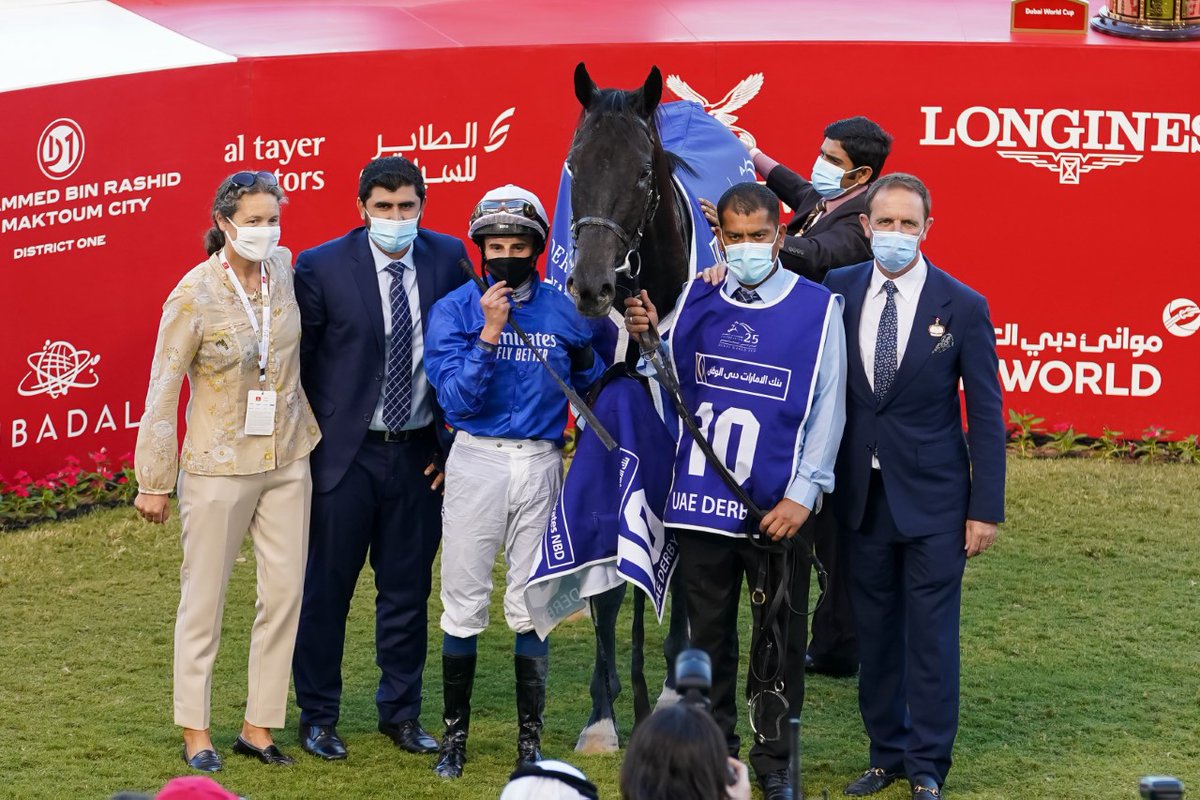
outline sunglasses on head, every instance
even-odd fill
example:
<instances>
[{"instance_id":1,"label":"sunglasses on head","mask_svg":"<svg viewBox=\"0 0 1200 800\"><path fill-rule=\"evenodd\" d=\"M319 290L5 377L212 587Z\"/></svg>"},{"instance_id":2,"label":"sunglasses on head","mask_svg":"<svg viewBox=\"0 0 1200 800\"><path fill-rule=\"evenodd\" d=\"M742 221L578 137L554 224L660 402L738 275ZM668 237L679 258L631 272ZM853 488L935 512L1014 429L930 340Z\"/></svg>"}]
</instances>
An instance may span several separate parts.
<instances>
[{"instance_id":1,"label":"sunglasses on head","mask_svg":"<svg viewBox=\"0 0 1200 800\"><path fill-rule=\"evenodd\" d=\"M229 180L231 184L240 187L249 187L254 185L257 181L261 181L267 186L276 186L278 182L274 173L263 171L251 172L253 171L240 171L230 176Z\"/></svg>"}]
</instances>

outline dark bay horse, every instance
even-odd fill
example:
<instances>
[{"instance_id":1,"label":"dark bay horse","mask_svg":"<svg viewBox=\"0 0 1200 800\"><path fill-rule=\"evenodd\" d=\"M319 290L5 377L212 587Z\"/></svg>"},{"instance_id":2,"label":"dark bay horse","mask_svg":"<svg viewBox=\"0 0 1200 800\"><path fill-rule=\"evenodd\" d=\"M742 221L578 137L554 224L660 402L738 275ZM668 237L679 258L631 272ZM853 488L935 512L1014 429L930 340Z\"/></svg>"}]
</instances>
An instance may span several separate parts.
<instances>
[{"instance_id":1,"label":"dark bay horse","mask_svg":"<svg viewBox=\"0 0 1200 800\"><path fill-rule=\"evenodd\" d=\"M582 315L595 318L607 317L614 306L620 311L636 282L663 316L671 311L689 274L692 218L672 180L673 169L689 169L663 148L653 116L662 96L663 80L657 67L652 68L643 86L637 90L598 89L581 62L575 70L575 93L583 109L567 159L571 173L572 235L575 241L575 265L566 285ZM580 752L603 752L619 749L612 704L621 687L617 675L615 623L628 586L624 585L591 599L597 639L596 660L591 683L592 713L576 747ZM632 664L635 720L649 713L641 649L645 595L635 590ZM661 702L672 698L674 655L686 646L686 620L681 593L672 592L670 627L664 645L668 677ZM616 358L634 366L638 359L638 345L631 342L625 353L616 353Z\"/></svg>"}]
</instances>

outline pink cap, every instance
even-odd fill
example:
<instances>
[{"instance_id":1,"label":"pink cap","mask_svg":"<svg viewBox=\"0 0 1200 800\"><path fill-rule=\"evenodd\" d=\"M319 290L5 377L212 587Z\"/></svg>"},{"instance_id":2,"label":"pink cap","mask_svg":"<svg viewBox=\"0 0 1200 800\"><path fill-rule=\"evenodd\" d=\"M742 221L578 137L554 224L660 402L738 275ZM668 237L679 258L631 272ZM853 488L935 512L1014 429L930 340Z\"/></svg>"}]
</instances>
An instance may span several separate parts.
<instances>
[{"instance_id":1,"label":"pink cap","mask_svg":"<svg viewBox=\"0 0 1200 800\"><path fill-rule=\"evenodd\" d=\"M238 800L238 796L224 789L221 785L211 778L206 776L185 776L175 778L168 782L156 796L156 800Z\"/></svg>"}]
</instances>

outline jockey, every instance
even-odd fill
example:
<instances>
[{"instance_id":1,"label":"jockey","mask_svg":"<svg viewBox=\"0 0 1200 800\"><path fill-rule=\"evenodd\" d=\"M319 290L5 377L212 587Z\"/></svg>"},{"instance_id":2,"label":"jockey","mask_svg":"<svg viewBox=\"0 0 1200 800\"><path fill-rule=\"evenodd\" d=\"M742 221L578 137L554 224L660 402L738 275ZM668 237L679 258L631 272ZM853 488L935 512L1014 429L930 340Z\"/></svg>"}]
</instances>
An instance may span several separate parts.
<instances>
[{"instance_id":1,"label":"jockey","mask_svg":"<svg viewBox=\"0 0 1200 800\"><path fill-rule=\"evenodd\" d=\"M493 567L497 551L503 546L507 569L504 611L507 624L516 633L514 651L518 721L517 767L541 759L540 744L546 688L548 642L536 634L523 593L563 479L561 450L568 403L550 374L508 323L511 316L552 369L581 394L600 377L604 367L592 349L590 331L566 294L543 286L534 265L545 247L548 224L542 204L534 194L510 184L486 193L471 215L469 235L480 249L486 292L471 282L448 294L431 309L425 345L426 370L449 425L456 430L455 443L446 466L441 575L445 733L434 770L444 778L460 777L465 760L478 636L487 626Z\"/></svg>"}]
</instances>

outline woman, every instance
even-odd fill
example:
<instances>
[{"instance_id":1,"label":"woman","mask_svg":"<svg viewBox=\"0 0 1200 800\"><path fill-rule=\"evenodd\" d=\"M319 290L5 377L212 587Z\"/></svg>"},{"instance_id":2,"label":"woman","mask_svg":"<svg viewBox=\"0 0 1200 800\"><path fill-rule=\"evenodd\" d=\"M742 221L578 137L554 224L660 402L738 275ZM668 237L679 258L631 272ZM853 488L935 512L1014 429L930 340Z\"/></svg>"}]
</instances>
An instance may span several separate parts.
<instances>
[{"instance_id":1,"label":"woman","mask_svg":"<svg viewBox=\"0 0 1200 800\"><path fill-rule=\"evenodd\" d=\"M724 736L709 712L682 701L655 712L635 729L621 767L619 781L622 800L748 800L751 796L747 767L738 760L728 757Z\"/></svg>"},{"instance_id":2,"label":"woman","mask_svg":"<svg viewBox=\"0 0 1200 800\"><path fill-rule=\"evenodd\" d=\"M244 723L232 750L270 764L294 763L274 746L270 729L284 726L291 661L299 615L308 536L311 483L308 457L321 435L300 384L299 353L300 319L293 291L290 252L278 247L281 191L271 172L237 172L221 183L212 206L212 227L204 237L209 258L188 272L166 299L135 454L139 492L134 505L145 520L163 524L169 515L168 494L178 485L183 558L174 650L174 719L184 730L183 758L191 768L214 773L222 764L209 735L211 682L228 577L247 531L253 538L257 568L257 615L251 631L248 697ZM177 424L179 391L186 374L191 391L182 456L178 452Z\"/></svg>"}]
</instances>

